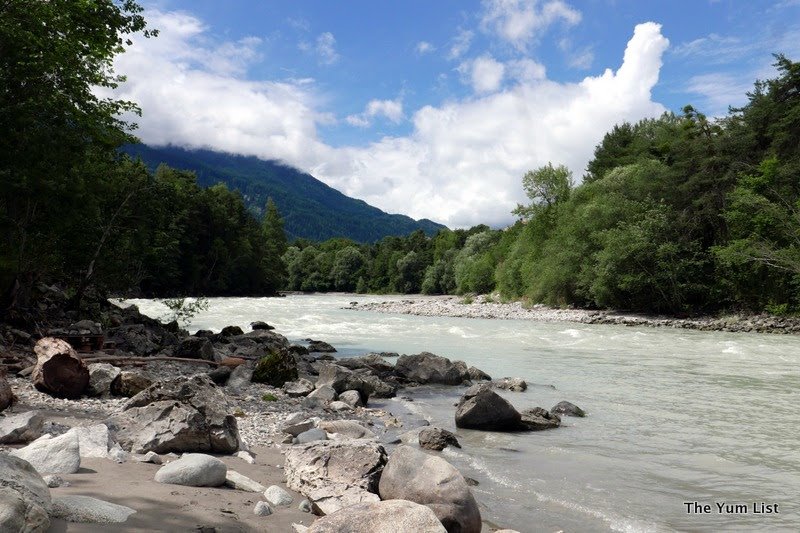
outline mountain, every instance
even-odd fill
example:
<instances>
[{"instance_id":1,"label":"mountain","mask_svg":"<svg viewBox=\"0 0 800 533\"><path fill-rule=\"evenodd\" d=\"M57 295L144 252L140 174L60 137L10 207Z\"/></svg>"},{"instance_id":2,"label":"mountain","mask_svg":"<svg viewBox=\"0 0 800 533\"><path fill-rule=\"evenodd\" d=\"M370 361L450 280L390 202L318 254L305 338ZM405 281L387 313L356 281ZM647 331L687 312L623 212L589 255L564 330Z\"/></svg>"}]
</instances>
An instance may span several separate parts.
<instances>
[{"instance_id":1,"label":"mountain","mask_svg":"<svg viewBox=\"0 0 800 533\"><path fill-rule=\"evenodd\" d=\"M404 215L387 213L360 200L351 198L332 188L310 175L278 162L206 150L188 150L172 146L156 147L139 144L126 147L124 151L134 157L139 157L153 171L161 162L171 167L195 172L199 185L210 186L220 182L240 191L248 208L260 218L268 197L272 198L284 220L287 237L320 241L335 237L345 237L358 242L369 243L390 235L406 235L421 228L429 236L446 227L427 219L416 220Z\"/></svg>"}]
</instances>

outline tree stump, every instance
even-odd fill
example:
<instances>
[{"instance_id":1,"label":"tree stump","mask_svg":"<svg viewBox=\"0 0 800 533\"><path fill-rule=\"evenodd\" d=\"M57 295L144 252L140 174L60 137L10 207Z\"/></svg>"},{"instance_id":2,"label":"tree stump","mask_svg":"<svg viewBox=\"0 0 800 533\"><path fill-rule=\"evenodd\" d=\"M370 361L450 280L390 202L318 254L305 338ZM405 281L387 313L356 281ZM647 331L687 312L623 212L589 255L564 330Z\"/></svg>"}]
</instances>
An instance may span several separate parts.
<instances>
[{"instance_id":1,"label":"tree stump","mask_svg":"<svg viewBox=\"0 0 800 533\"><path fill-rule=\"evenodd\" d=\"M7 380L6 370L4 368L0 368L0 412L11 406L14 400L13 392Z\"/></svg>"},{"instance_id":2,"label":"tree stump","mask_svg":"<svg viewBox=\"0 0 800 533\"><path fill-rule=\"evenodd\" d=\"M35 387L39 390L60 398L79 398L88 385L89 379L88 367L78 356L74 349L66 341L50 337L40 339L34 348L37 358L37 362L31 375L31 379Z\"/></svg>"}]
</instances>

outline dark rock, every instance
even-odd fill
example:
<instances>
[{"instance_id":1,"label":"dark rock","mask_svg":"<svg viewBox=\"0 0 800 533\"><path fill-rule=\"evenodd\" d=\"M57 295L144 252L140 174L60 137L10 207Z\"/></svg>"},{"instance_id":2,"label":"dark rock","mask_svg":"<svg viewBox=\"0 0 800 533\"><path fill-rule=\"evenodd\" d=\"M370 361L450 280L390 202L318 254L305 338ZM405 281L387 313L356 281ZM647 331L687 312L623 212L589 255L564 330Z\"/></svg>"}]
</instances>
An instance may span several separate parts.
<instances>
[{"instance_id":1,"label":"dark rock","mask_svg":"<svg viewBox=\"0 0 800 533\"><path fill-rule=\"evenodd\" d=\"M473 366L468 368L467 373L469 379L473 381L489 381L492 379L491 376L476 367Z\"/></svg>"},{"instance_id":2,"label":"dark rock","mask_svg":"<svg viewBox=\"0 0 800 533\"><path fill-rule=\"evenodd\" d=\"M382 378L391 375L394 370L394 365L389 363L377 354L368 354L360 357L346 358L340 359L337 364L346 368L353 370L363 369L376 376Z\"/></svg>"},{"instance_id":3,"label":"dark rock","mask_svg":"<svg viewBox=\"0 0 800 533\"><path fill-rule=\"evenodd\" d=\"M225 327L221 330L220 335L224 337L230 337L234 336L243 335L243 330L238 326L231 325Z\"/></svg>"},{"instance_id":4,"label":"dark rock","mask_svg":"<svg viewBox=\"0 0 800 533\"><path fill-rule=\"evenodd\" d=\"M177 337L160 326L148 326L144 324L133 324L120 326L116 328L109 329L107 337L114 342L118 349L141 356L151 355L158 351L163 347L177 344Z\"/></svg>"},{"instance_id":5,"label":"dark rock","mask_svg":"<svg viewBox=\"0 0 800 533\"><path fill-rule=\"evenodd\" d=\"M298 373L296 364L293 358L286 349L273 351L258 361L253 371L252 381L258 383L265 383L277 387L281 387L288 381L292 381L298 379Z\"/></svg>"},{"instance_id":6,"label":"dark rock","mask_svg":"<svg viewBox=\"0 0 800 533\"><path fill-rule=\"evenodd\" d=\"M292 354L299 355L309 355L309 351L305 346L293 344L289 346L289 350Z\"/></svg>"},{"instance_id":7,"label":"dark rock","mask_svg":"<svg viewBox=\"0 0 800 533\"><path fill-rule=\"evenodd\" d=\"M521 411L521 418L520 425L521 429L534 431L557 428L561 423L560 417L540 407L533 408Z\"/></svg>"},{"instance_id":8,"label":"dark rock","mask_svg":"<svg viewBox=\"0 0 800 533\"><path fill-rule=\"evenodd\" d=\"M199 330L194 333L194 336L203 338L207 338L215 336L214 332L210 330Z\"/></svg>"},{"instance_id":9,"label":"dark rock","mask_svg":"<svg viewBox=\"0 0 800 533\"><path fill-rule=\"evenodd\" d=\"M263 321L256 321L251 323L251 329L254 330L274 330L275 328L267 323Z\"/></svg>"},{"instance_id":10,"label":"dark rock","mask_svg":"<svg viewBox=\"0 0 800 533\"><path fill-rule=\"evenodd\" d=\"M78 335L101 335L103 332L102 328L100 324L90 320L81 320L67 327L69 334Z\"/></svg>"},{"instance_id":11,"label":"dark rock","mask_svg":"<svg viewBox=\"0 0 800 533\"><path fill-rule=\"evenodd\" d=\"M550 412L557 415L566 416L581 417L585 417L585 412L581 408L570 402L566 401L561 401L552 408L551 408Z\"/></svg>"},{"instance_id":12,"label":"dark rock","mask_svg":"<svg viewBox=\"0 0 800 533\"><path fill-rule=\"evenodd\" d=\"M177 357L197 359L201 359L210 361L214 361L214 349L210 340L202 337L191 336L182 339L174 349L174 355Z\"/></svg>"},{"instance_id":13,"label":"dark rock","mask_svg":"<svg viewBox=\"0 0 800 533\"><path fill-rule=\"evenodd\" d=\"M333 346L326 342L317 340L307 339L309 343L308 348L309 352L326 352L331 353L337 351Z\"/></svg>"},{"instance_id":14,"label":"dark rock","mask_svg":"<svg viewBox=\"0 0 800 533\"><path fill-rule=\"evenodd\" d=\"M427 352L423 352L419 354L400 356L394 368L394 374L407 381L422 384L434 384L457 385L462 383L467 377L466 365L462 362L453 362L446 358Z\"/></svg>"},{"instance_id":15,"label":"dark rock","mask_svg":"<svg viewBox=\"0 0 800 533\"><path fill-rule=\"evenodd\" d=\"M441 428L431 427L423 429L419 433L419 444L421 448L439 451L443 450L445 447L450 446L461 448L460 444L457 439L456 435Z\"/></svg>"},{"instance_id":16,"label":"dark rock","mask_svg":"<svg viewBox=\"0 0 800 533\"><path fill-rule=\"evenodd\" d=\"M208 375L215 384L220 385L225 385L230 377L232 372L232 368L227 366L220 366L210 371L209 370Z\"/></svg>"},{"instance_id":17,"label":"dark rock","mask_svg":"<svg viewBox=\"0 0 800 533\"><path fill-rule=\"evenodd\" d=\"M510 403L493 391L487 384L470 387L461 399L456 410L455 421L457 427L489 431L511 431L519 429L521 415Z\"/></svg>"},{"instance_id":18,"label":"dark rock","mask_svg":"<svg viewBox=\"0 0 800 533\"><path fill-rule=\"evenodd\" d=\"M134 371L122 371L112 382L110 388L112 395L127 397L129 398L134 396L152 385L152 381L149 377Z\"/></svg>"}]
</instances>

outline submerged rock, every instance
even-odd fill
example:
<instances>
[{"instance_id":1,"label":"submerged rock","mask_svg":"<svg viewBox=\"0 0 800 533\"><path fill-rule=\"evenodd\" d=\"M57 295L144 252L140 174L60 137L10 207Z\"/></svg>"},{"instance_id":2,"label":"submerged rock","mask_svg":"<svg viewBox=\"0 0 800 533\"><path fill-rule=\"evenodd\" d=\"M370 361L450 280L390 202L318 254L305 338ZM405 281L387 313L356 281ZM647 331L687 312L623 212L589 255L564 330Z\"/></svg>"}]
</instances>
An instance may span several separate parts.
<instances>
[{"instance_id":1,"label":"submerged rock","mask_svg":"<svg viewBox=\"0 0 800 533\"><path fill-rule=\"evenodd\" d=\"M522 429L534 431L557 428L561 425L561 418L540 407L533 408L521 411L521 418L520 425Z\"/></svg>"},{"instance_id":2,"label":"submerged rock","mask_svg":"<svg viewBox=\"0 0 800 533\"><path fill-rule=\"evenodd\" d=\"M551 408L550 412L557 415L569 416L578 417L585 417L586 413L579 407L572 403L567 401L562 401Z\"/></svg>"},{"instance_id":3,"label":"submerged rock","mask_svg":"<svg viewBox=\"0 0 800 533\"><path fill-rule=\"evenodd\" d=\"M492 381L492 385L496 388L500 389L507 390L514 392L523 392L527 389L527 385L526 381L521 378L516 378L506 377L496 380Z\"/></svg>"},{"instance_id":4,"label":"submerged rock","mask_svg":"<svg viewBox=\"0 0 800 533\"><path fill-rule=\"evenodd\" d=\"M432 384L459 385L468 378L468 370L465 364L459 361L453 362L446 358L427 352L423 352L415 355L403 355L398 358L393 374L407 381L420 384Z\"/></svg>"}]
</instances>

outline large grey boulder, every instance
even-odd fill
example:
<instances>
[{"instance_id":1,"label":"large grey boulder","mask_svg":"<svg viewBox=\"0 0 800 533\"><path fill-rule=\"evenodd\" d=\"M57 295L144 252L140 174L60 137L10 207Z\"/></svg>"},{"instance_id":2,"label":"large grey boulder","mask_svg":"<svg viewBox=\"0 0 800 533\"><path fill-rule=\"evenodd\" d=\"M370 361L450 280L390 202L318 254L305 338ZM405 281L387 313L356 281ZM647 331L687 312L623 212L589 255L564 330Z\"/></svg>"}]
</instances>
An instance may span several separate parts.
<instances>
[{"instance_id":1,"label":"large grey boulder","mask_svg":"<svg viewBox=\"0 0 800 533\"><path fill-rule=\"evenodd\" d=\"M493 391L487 384L470 387L461 398L455 414L455 422L457 427L489 431L513 431L519 429L521 414L506 400Z\"/></svg>"},{"instance_id":2,"label":"large grey boulder","mask_svg":"<svg viewBox=\"0 0 800 533\"><path fill-rule=\"evenodd\" d=\"M325 441L293 446L287 450L285 458L285 471L288 488L301 493L312 502L312 506L317 514L330 514L344 507L365 502L376 502L380 500L377 494L378 481L386 461L386 452L382 446L374 442L359 440Z\"/></svg>"},{"instance_id":3,"label":"large grey boulder","mask_svg":"<svg viewBox=\"0 0 800 533\"><path fill-rule=\"evenodd\" d=\"M500 389L507 390L514 392L524 392L527 388L527 383L522 378L514 377L506 377L492 381L492 385L496 388Z\"/></svg>"},{"instance_id":4,"label":"large grey boulder","mask_svg":"<svg viewBox=\"0 0 800 533\"><path fill-rule=\"evenodd\" d=\"M0 444L9 444L30 442L41 436L44 419L38 411L29 411L27 412L0 417Z\"/></svg>"},{"instance_id":5,"label":"large grey boulder","mask_svg":"<svg viewBox=\"0 0 800 533\"><path fill-rule=\"evenodd\" d=\"M242 394L252 382L253 369L246 365L239 365L231 373L226 384L226 391L231 394Z\"/></svg>"},{"instance_id":6,"label":"large grey boulder","mask_svg":"<svg viewBox=\"0 0 800 533\"><path fill-rule=\"evenodd\" d=\"M460 444L457 439L456 435L451 432L441 428L431 427L426 427L419 430L418 441L421 448L439 451L443 450L445 447L450 446L461 448Z\"/></svg>"},{"instance_id":7,"label":"large grey boulder","mask_svg":"<svg viewBox=\"0 0 800 533\"><path fill-rule=\"evenodd\" d=\"M379 485L379 493L382 500L408 500L429 507L435 514L444 527L451 533L480 533L482 527L481 516L476 502L465 480L458 470L441 457L432 456L412 447L401 445L391 455L382 473Z\"/></svg>"},{"instance_id":8,"label":"large grey boulder","mask_svg":"<svg viewBox=\"0 0 800 533\"><path fill-rule=\"evenodd\" d=\"M328 439L327 433L324 430L316 428L312 428L297 435L296 440L297 444L304 444L316 441L323 441Z\"/></svg>"},{"instance_id":9,"label":"large grey boulder","mask_svg":"<svg viewBox=\"0 0 800 533\"><path fill-rule=\"evenodd\" d=\"M317 427L332 435L331 436L334 440L353 439L374 438L375 434L361 423L356 420L330 420L318 422Z\"/></svg>"},{"instance_id":10,"label":"large grey boulder","mask_svg":"<svg viewBox=\"0 0 800 533\"><path fill-rule=\"evenodd\" d=\"M121 374L121 369L108 363L94 363L88 365L89 375L89 383L87 389L88 394L94 396L107 396L111 394L111 385L116 378Z\"/></svg>"},{"instance_id":11,"label":"large grey boulder","mask_svg":"<svg viewBox=\"0 0 800 533\"><path fill-rule=\"evenodd\" d=\"M374 387L365 377L344 367L332 363L323 365L320 369L316 387L318 389L324 386L329 386L339 394L349 390L354 390L358 391L362 398L363 403L366 405L369 398L374 392Z\"/></svg>"},{"instance_id":12,"label":"large grey boulder","mask_svg":"<svg viewBox=\"0 0 800 533\"><path fill-rule=\"evenodd\" d=\"M528 409L522 411L520 425L522 429L534 431L557 428L561 423L560 417L540 407Z\"/></svg>"},{"instance_id":13,"label":"large grey boulder","mask_svg":"<svg viewBox=\"0 0 800 533\"><path fill-rule=\"evenodd\" d=\"M427 533L443 533L447 531L434 513L429 507L405 500L390 500L371 503L364 503L350 506L317 520L308 528L307 533L389 533L404 532Z\"/></svg>"},{"instance_id":14,"label":"large grey boulder","mask_svg":"<svg viewBox=\"0 0 800 533\"><path fill-rule=\"evenodd\" d=\"M287 382L283 385L283 389L289 397L302 397L307 395L314 391L314 385L309 379L301 378L295 381Z\"/></svg>"},{"instance_id":15,"label":"large grey boulder","mask_svg":"<svg viewBox=\"0 0 800 533\"><path fill-rule=\"evenodd\" d=\"M328 402L337 400L338 396L337 392L329 385L322 384L324 385L318 385L316 389L307 396L307 399L311 399L318 400L322 402Z\"/></svg>"},{"instance_id":16,"label":"large grey boulder","mask_svg":"<svg viewBox=\"0 0 800 533\"><path fill-rule=\"evenodd\" d=\"M56 518L75 523L123 523L127 521L128 517L136 512L134 509L88 496L72 495L54 497L51 515Z\"/></svg>"},{"instance_id":17,"label":"large grey boulder","mask_svg":"<svg viewBox=\"0 0 800 533\"><path fill-rule=\"evenodd\" d=\"M174 349L174 355L177 357L197 359L201 359L211 361L215 361L215 355L213 346L211 342L208 338L190 336L181 340Z\"/></svg>"},{"instance_id":18,"label":"large grey boulder","mask_svg":"<svg viewBox=\"0 0 800 533\"><path fill-rule=\"evenodd\" d=\"M576 405L568 401L562 401L551 408L550 412L554 414L564 416L581 417L585 417L586 413L582 409Z\"/></svg>"},{"instance_id":19,"label":"large grey boulder","mask_svg":"<svg viewBox=\"0 0 800 533\"><path fill-rule=\"evenodd\" d=\"M0 453L0 531L17 532L42 533L48 530L50 526L49 513L51 509L51 499L49 489L39 473L27 461L4 453Z\"/></svg>"},{"instance_id":20,"label":"large grey boulder","mask_svg":"<svg viewBox=\"0 0 800 533\"><path fill-rule=\"evenodd\" d=\"M446 358L427 352L423 352L415 355L403 355L398 358L393 374L407 381L419 384L433 384L458 385L468 378L468 370L465 364L459 361L453 362Z\"/></svg>"},{"instance_id":21,"label":"large grey boulder","mask_svg":"<svg viewBox=\"0 0 800 533\"><path fill-rule=\"evenodd\" d=\"M176 452L198 452L233 453L239 449L240 440L236 419L232 414L233 410L224 394L204 373L187 378L181 377L157 382L126 402L124 412L113 420L119 427L116 439L123 447L135 453L145 453L152 450L157 453Z\"/></svg>"},{"instance_id":22,"label":"large grey boulder","mask_svg":"<svg viewBox=\"0 0 800 533\"><path fill-rule=\"evenodd\" d=\"M223 485L226 481L227 469L226 465L218 459L206 454L191 453L184 455L179 459L161 467L155 474L155 481L161 483L200 487L204 486L215 487Z\"/></svg>"},{"instance_id":23,"label":"large grey boulder","mask_svg":"<svg viewBox=\"0 0 800 533\"><path fill-rule=\"evenodd\" d=\"M354 390L343 391L339 396L339 401L346 403L352 407L363 407L364 405L361 395L358 391Z\"/></svg>"},{"instance_id":24,"label":"large grey boulder","mask_svg":"<svg viewBox=\"0 0 800 533\"><path fill-rule=\"evenodd\" d=\"M468 378L472 381L489 381L492 379L490 375L480 369L473 366L468 368L467 372Z\"/></svg>"},{"instance_id":25,"label":"large grey boulder","mask_svg":"<svg viewBox=\"0 0 800 533\"><path fill-rule=\"evenodd\" d=\"M264 498L271 506L280 507L291 505L293 498L286 490L276 485L272 485L264 491Z\"/></svg>"},{"instance_id":26,"label":"large grey boulder","mask_svg":"<svg viewBox=\"0 0 800 533\"><path fill-rule=\"evenodd\" d=\"M67 433L57 437L52 437L48 434L44 435L23 448L12 451L11 455L21 458L28 462L41 474L71 474L77 472L80 467L80 456L78 435L74 433Z\"/></svg>"}]
</instances>

